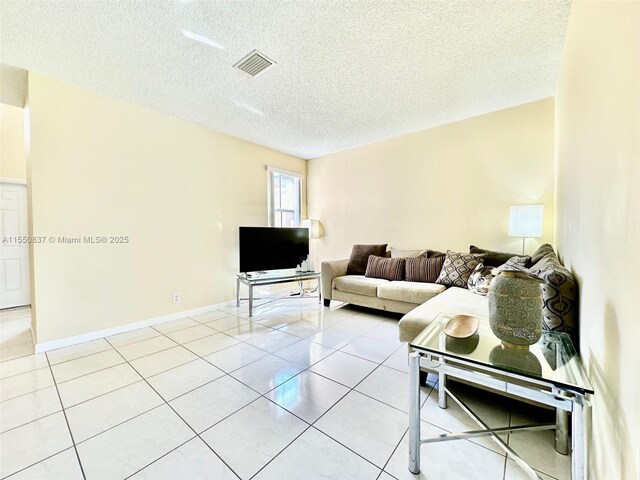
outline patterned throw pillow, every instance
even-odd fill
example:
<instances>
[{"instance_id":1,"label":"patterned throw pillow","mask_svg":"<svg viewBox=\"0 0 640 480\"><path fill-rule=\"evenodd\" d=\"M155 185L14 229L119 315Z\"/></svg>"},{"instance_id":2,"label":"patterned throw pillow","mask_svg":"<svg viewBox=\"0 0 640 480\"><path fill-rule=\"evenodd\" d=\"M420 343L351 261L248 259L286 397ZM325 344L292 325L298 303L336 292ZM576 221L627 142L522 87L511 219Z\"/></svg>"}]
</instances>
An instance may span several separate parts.
<instances>
[{"instance_id":1,"label":"patterned throw pillow","mask_svg":"<svg viewBox=\"0 0 640 480\"><path fill-rule=\"evenodd\" d=\"M448 250L446 254L442 269L436 283L448 286L454 286L463 288L467 288L467 283L471 274L478 264L484 260L486 254L471 254L455 252Z\"/></svg>"},{"instance_id":2,"label":"patterned throw pillow","mask_svg":"<svg viewBox=\"0 0 640 480\"><path fill-rule=\"evenodd\" d=\"M479 295L487 295L491 281L494 277L493 273L494 267L492 266L485 266L483 263L479 263L470 276L467 283L468 288L470 291Z\"/></svg>"},{"instance_id":3,"label":"patterned throw pillow","mask_svg":"<svg viewBox=\"0 0 640 480\"><path fill-rule=\"evenodd\" d=\"M370 254L365 273L365 277L378 278L390 280L402 280L404 275L405 259L403 258L389 258L371 255Z\"/></svg>"},{"instance_id":4,"label":"patterned throw pillow","mask_svg":"<svg viewBox=\"0 0 640 480\"><path fill-rule=\"evenodd\" d=\"M543 318L545 328L554 331L566 332L570 335L576 348L579 346L578 335L579 330L578 305L578 286L575 278L570 271L561 264L555 253L549 253L531 267L531 273L545 282L543 286Z\"/></svg>"},{"instance_id":5,"label":"patterned throw pillow","mask_svg":"<svg viewBox=\"0 0 640 480\"><path fill-rule=\"evenodd\" d=\"M405 261L405 281L418 282L435 283L441 271L445 259L444 255L428 258L407 258Z\"/></svg>"}]
</instances>

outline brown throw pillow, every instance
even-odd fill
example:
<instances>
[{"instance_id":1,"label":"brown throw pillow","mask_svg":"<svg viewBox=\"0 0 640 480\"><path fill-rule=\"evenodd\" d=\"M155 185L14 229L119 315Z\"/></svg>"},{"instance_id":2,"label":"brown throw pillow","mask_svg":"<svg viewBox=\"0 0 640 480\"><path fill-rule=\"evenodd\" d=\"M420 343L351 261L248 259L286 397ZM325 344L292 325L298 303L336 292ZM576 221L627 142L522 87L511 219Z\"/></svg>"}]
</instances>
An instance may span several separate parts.
<instances>
[{"instance_id":1,"label":"brown throw pillow","mask_svg":"<svg viewBox=\"0 0 640 480\"><path fill-rule=\"evenodd\" d=\"M486 254L471 254L454 252L448 249L442 269L436 283L448 286L454 286L463 288L467 288L468 279L478 264L483 262Z\"/></svg>"},{"instance_id":2,"label":"brown throw pillow","mask_svg":"<svg viewBox=\"0 0 640 480\"><path fill-rule=\"evenodd\" d=\"M498 267L506 263L508 260L517 255L517 254L498 252L484 249L471 245L468 251L472 254L487 254L483 262L484 266L489 266ZM528 267L531 263L531 258L527 256L527 260L524 266Z\"/></svg>"},{"instance_id":3,"label":"brown throw pillow","mask_svg":"<svg viewBox=\"0 0 640 480\"><path fill-rule=\"evenodd\" d=\"M347 275L364 275L367 267L368 259L370 255L385 257L386 253L387 244L369 245L355 244L352 249L351 255L349 259L347 270Z\"/></svg>"},{"instance_id":4,"label":"brown throw pillow","mask_svg":"<svg viewBox=\"0 0 640 480\"><path fill-rule=\"evenodd\" d=\"M445 258L444 254L439 256L427 258L407 258L405 265L405 277L406 281L417 282L435 283L441 271Z\"/></svg>"},{"instance_id":5,"label":"brown throw pillow","mask_svg":"<svg viewBox=\"0 0 640 480\"><path fill-rule=\"evenodd\" d=\"M405 258L390 258L370 255L368 261L365 273L366 277L386 279L389 280L402 280L404 275Z\"/></svg>"}]
</instances>

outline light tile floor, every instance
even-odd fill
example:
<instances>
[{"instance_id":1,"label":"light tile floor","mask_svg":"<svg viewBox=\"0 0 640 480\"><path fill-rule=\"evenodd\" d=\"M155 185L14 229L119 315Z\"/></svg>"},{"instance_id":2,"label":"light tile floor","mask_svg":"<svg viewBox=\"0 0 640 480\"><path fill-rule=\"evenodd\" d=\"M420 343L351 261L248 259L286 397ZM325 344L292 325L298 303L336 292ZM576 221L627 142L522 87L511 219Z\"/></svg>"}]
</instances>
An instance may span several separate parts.
<instances>
[{"instance_id":1,"label":"light tile floor","mask_svg":"<svg viewBox=\"0 0 640 480\"><path fill-rule=\"evenodd\" d=\"M421 474L415 477L407 470L407 387L406 345L397 341L397 317L347 306L320 307L313 299L284 299L259 304L251 320L245 308L230 304L210 312L50 352L13 358L14 348L0 365L0 477L16 479L192 479L199 478L222 479L480 479L511 480L525 478L520 470L489 438L423 445ZM530 420L549 420L551 413L469 387L457 386L458 394L490 425L521 424ZM547 479L569 479L570 457L555 453L552 431L504 436L511 446ZM422 418L425 435L477 428L453 401L447 410L437 408L438 383L432 377L422 391Z\"/></svg>"}]
</instances>

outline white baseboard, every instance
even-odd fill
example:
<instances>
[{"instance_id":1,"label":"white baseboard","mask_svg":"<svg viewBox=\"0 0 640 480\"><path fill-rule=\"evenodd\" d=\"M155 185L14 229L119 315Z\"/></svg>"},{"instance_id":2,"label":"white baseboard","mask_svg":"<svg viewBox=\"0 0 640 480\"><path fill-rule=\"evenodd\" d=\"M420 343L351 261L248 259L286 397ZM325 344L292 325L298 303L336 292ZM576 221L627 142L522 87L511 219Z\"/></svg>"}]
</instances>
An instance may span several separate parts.
<instances>
[{"instance_id":1,"label":"white baseboard","mask_svg":"<svg viewBox=\"0 0 640 480\"><path fill-rule=\"evenodd\" d=\"M229 302L220 303L165 315L137 322L100 330L52 341L35 344L35 353L40 353L69 346L130 331L137 329L162 323L194 315L201 314L228 304Z\"/></svg>"}]
</instances>

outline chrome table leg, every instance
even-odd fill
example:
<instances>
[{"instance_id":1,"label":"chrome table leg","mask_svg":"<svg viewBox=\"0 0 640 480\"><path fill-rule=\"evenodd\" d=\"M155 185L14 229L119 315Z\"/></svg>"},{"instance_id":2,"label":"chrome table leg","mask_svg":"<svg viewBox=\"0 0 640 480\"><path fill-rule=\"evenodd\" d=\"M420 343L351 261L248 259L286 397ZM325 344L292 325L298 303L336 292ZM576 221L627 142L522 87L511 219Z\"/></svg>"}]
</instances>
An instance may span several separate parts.
<instances>
[{"instance_id":1,"label":"chrome table leg","mask_svg":"<svg viewBox=\"0 0 640 480\"><path fill-rule=\"evenodd\" d=\"M420 473L420 445L421 447L420 432L420 359L418 353L414 352L409 355L409 429L408 433L409 437L409 469L411 473L416 474Z\"/></svg>"},{"instance_id":2,"label":"chrome table leg","mask_svg":"<svg viewBox=\"0 0 640 480\"><path fill-rule=\"evenodd\" d=\"M584 409L585 407L583 398L577 397L573 403L572 420L572 457L571 461L572 467L572 480L586 480L586 443L585 428Z\"/></svg>"},{"instance_id":3,"label":"chrome table leg","mask_svg":"<svg viewBox=\"0 0 640 480\"><path fill-rule=\"evenodd\" d=\"M446 379L446 374L439 372L438 374L439 378L438 401L438 406L442 409L446 409L447 407ZM441 359L441 363L444 364L444 359Z\"/></svg>"},{"instance_id":4,"label":"chrome table leg","mask_svg":"<svg viewBox=\"0 0 640 480\"><path fill-rule=\"evenodd\" d=\"M567 455L569 452L569 416L568 412L560 409L556 409L556 419L555 442L555 450L562 455Z\"/></svg>"}]
</instances>

